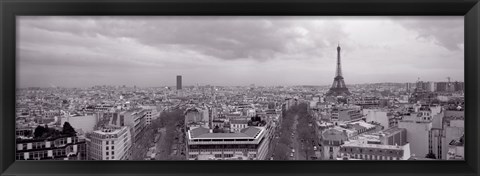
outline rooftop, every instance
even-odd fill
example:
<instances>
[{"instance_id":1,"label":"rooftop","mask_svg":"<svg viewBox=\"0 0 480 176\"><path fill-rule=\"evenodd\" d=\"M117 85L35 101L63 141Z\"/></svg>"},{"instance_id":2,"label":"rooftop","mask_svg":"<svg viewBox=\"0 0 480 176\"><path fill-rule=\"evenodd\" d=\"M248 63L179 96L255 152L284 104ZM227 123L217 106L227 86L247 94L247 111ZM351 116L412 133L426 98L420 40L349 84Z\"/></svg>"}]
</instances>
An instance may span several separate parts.
<instances>
[{"instance_id":1,"label":"rooftop","mask_svg":"<svg viewBox=\"0 0 480 176\"><path fill-rule=\"evenodd\" d=\"M456 139L452 140L449 144L451 146L464 146L465 135L464 137L464 135L457 140Z\"/></svg>"},{"instance_id":2,"label":"rooftop","mask_svg":"<svg viewBox=\"0 0 480 176\"><path fill-rule=\"evenodd\" d=\"M340 131L336 129L329 129L322 133L322 136L323 140L340 141L344 141L348 139L346 134L342 131Z\"/></svg>"},{"instance_id":3,"label":"rooftop","mask_svg":"<svg viewBox=\"0 0 480 176\"><path fill-rule=\"evenodd\" d=\"M105 127L102 129L94 131L95 133L100 134L116 134L118 133L123 129L128 127L124 126L122 127Z\"/></svg>"},{"instance_id":4,"label":"rooftop","mask_svg":"<svg viewBox=\"0 0 480 176\"><path fill-rule=\"evenodd\" d=\"M229 123L234 124L247 124L248 123L248 119L233 119L229 121L231 122Z\"/></svg>"},{"instance_id":5,"label":"rooftop","mask_svg":"<svg viewBox=\"0 0 480 176\"><path fill-rule=\"evenodd\" d=\"M407 130L403 128L394 127L378 132L378 134L384 134L388 136L388 135L403 131L405 131Z\"/></svg>"},{"instance_id":6,"label":"rooftop","mask_svg":"<svg viewBox=\"0 0 480 176\"><path fill-rule=\"evenodd\" d=\"M374 126L376 125L372 125L372 124L361 121L355 121L357 122L353 122L349 124L354 124L368 129L376 127Z\"/></svg>"},{"instance_id":7,"label":"rooftop","mask_svg":"<svg viewBox=\"0 0 480 176\"><path fill-rule=\"evenodd\" d=\"M245 128L240 131L240 133L210 133L210 129L203 127L199 127L189 130L189 135L190 139L196 138L197 139L213 139L234 138L248 138L253 139L257 137L260 133L264 131L264 127L256 127L250 126L252 127Z\"/></svg>"},{"instance_id":8,"label":"rooftop","mask_svg":"<svg viewBox=\"0 0 480 176\"><path fill-rule=\"evenodd\" d=\"M386 145L380 144L369 144L360 142L360 141L355 140L353 141L347 141L341 146L346 147L351 147L368 148L375 148L382 149L399 150L403 150L403 146Z\"/></svg>"}]
</instances>

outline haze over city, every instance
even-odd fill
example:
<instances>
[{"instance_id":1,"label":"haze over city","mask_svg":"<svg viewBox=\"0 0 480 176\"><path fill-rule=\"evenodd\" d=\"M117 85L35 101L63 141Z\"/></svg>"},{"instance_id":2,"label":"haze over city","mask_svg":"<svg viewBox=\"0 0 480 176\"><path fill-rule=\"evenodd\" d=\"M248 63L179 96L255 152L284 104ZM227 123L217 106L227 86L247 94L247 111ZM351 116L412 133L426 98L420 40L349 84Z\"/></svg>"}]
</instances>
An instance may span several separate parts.
<instances>
[{"instance_id":1,"label":"haze over city","mask_svg":"<svg viewBox=\"0 0 480 176\"><path fill-rule=\"evenodd\" d=\"M17 76L18 87L87 87L97 85L121 85L146 87L169 86L175 85L175 75L182 75L184 85L215 85L226 86L255 84L261 86L292 85L330 85L335 74L336 48L339 43L341 47L343 75L347 84L386 82L414 82L418 79L429 81L446 81L448 76L455 81L464 81L464 38L463 17L256 17L40 17L18 17Z\"/></svg>"}]
</instances>

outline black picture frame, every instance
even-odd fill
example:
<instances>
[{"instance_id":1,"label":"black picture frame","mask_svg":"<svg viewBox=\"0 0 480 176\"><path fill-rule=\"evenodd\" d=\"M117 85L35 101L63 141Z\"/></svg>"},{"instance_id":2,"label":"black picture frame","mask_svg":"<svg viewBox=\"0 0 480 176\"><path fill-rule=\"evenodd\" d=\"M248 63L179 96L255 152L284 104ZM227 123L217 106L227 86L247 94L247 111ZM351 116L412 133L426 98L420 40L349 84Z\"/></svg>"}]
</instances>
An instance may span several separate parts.
<instances>
[{"instance_id":1,"label":"black picture frame","mask_svg":"<svg viewBox=\"0 0 480 176\"><path fill-rule=\"evenodd\" d=\"M479 57L480 5L478 0L302 0L298 1L290 0L279 0L275 1L261 0L142 0L19 0L2 0L0 5L1 17L1 52L0 67L0 171L1 175L197 175L323 175L456 175L470 176L479 175L480 142L479 131L479 78ZM465 161L65 161L15 161L15 109L15 50L16 26L15 17L23 15L238 15L243 16L260 15L286 15L290 16L321 15L344 15L351 16L355 15L368 16L374 15L409 16L430 16L457 15L465 17L465 86L466 117L465 121L466 141Z\"/></svg>"}]
</instances>

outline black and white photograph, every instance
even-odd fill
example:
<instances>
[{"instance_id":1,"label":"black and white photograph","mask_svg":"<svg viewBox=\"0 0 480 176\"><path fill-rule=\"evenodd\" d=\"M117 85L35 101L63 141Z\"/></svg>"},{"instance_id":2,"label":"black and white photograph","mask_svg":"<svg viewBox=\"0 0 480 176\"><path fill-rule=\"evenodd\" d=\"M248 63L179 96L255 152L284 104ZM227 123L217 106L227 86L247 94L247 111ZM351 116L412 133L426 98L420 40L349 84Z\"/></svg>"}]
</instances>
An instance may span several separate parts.
<instances>
[{"instance_id":1,"label":"black and white photograph","mask_svg":"<svg viewBox=\"0 0 480 176\"><path fill-rule=\"evenodd\" d=\"M15 100L16 160L282 160L306 160L311 161L346 160L465 160L465 82L464 16L16 16L16 90Z\"/></svg>"}]
</instances>

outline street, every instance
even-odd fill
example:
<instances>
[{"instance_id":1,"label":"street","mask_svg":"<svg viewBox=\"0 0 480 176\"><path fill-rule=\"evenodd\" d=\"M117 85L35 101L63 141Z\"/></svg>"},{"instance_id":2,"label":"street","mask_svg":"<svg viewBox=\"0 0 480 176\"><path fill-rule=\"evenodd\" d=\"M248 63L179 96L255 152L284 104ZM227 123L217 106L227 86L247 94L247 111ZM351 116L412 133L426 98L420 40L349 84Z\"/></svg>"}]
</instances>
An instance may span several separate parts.
<instances>
[{"instance_id":1,"label":"street","mask_svg":"<svg viewBox=\"0 0 480 176\"><path fill-rule=\"evenodd\" d=\"M301 150L303 144L301 143L300 142L298 138L297 126L298 122L298 115L296 115L294 119L293 132L294 133L292 143L293 147L295 151L294 153L294 157L290 159L295 160L306 160L306 157L304 152L301 152L304 150Z\"/></svg>"},{"instance_id":2,"label":"street","mask_svg":"<svg viewBox=\"0 0 480 176\"><path fill-rule=\"evenodd\" d=\"M165 134L166 130L165 128L161 128L159 131L159 136L158 141L156 141L155 145L156 149L156 153L155 160L162 160L167 158L168 154L165 149L165 145L166 145L165 141L166 139Z\"/></svg>"}]
</instances>

